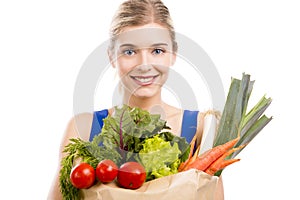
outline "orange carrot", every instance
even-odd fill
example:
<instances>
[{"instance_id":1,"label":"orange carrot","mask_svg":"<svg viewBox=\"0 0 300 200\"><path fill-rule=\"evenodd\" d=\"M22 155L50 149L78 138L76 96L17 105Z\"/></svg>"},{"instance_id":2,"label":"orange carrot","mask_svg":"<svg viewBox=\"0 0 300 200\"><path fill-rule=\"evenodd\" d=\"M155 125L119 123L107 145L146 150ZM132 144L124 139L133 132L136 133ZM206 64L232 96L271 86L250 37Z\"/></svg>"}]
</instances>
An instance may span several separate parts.
<instances>
[{"instance_id":1,"label":"orange carrot","mask_svg":"<svg viewBox=\"0 0 300 200\"><path fill-rule=\"evenodd\" d=\"M199 159L200 161L200 157L196 154L194 154L194 156L185 162L185 164L183 168L178 169L179 173L181 171L185 171L192 168L196 168L195 167L191 167L197 162L198 162ZM207 151L202 154L201 153L201 158L203 158L209 154L211 150L211 149Z\"/></svg>"},{"instance_id":2,"label":"orange carrot","mask_svg":"<svg viewBox=\"0 0 300 200\"><path fill-rule=\"evenodd\" d=\"M224 160L218 164L218 166L213 167L209 167L209 168L205 170L205 174L206 173L213 176L216 172L220 170L225 168L227 166L236 162L240 161L240 159L231 159L227 160Z\"/></svg>"},{"instance_id":3,"label":"orange carrot","mask_svg":"<svg viewBox=\"0 0 300 200\"><path fill-rule=\"evenodd\" d=\"M215 161L224 154L230 149L238 142L239 138L239 137L236 138L224 144L220 145L217 146L203 153L203 154L196 158L196 160L191 163L187 164L184 168L183 171L189 170L189 169L193 168L204 171Z\"/></svg>"},{"instance_id":4,"label":"orange carrot","mask_svg":"<svg viewBox=\"0 0 300 200\"><path fill-rule=\"evenodd\" d=\"M218 171L225 168L227 166L231 164L240 160L241 159L233 159L225 160L226 158L236 151L239 150L245 146L246 145L242 145L236 148L233 148L226 152L210 165L205 171L207 173L211 175L215 174Z\"/></svg>"},{"instance_id":5,"label":"orange carrot","mask_svg":"<svg viewBox=\"0 0 300 200\"><path fill-rule=\"evenodd\" d=\"M200 145L199 145L195 152L193 156L189 159L184 168L186 168L187 165L188 167L191 163L196 162L194 161L198 158L198 154L200 150Z\"/></svg>"},{"instance_id":6,"label":"orange carrot","mask_svg":"<svg viewBox=\"0 0 300 200\"><path fill-rule=\"evenodd\" d=\"M191 160L195 146L197 137L196 134L195 134L191 142L190 143L190 150L188 159L184 162L181 163L178 168L178 171L182 171L189 162L191 162Z\"/></svg>"}]
</instances>

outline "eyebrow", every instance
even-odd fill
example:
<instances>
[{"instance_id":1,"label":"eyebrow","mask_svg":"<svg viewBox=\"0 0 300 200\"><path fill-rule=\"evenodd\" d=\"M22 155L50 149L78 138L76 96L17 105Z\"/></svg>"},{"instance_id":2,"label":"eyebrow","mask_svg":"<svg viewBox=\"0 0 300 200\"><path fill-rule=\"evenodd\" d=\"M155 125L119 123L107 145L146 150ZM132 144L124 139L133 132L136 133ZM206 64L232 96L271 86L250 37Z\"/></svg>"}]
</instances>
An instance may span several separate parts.
<instances>
[{"instance_id":1,"label":"eyebrow","mask_svg":"<svg viewBox=\"0 0 300 200\"><path fill-rule=\"evenodd\" d=\"M153 44L149 47L163 46L168 46L168 44L166 43L155 43ZM120 45L120 47L138 47L136 45L128 43L127 43Z\"/></svg>"}]
</instances>

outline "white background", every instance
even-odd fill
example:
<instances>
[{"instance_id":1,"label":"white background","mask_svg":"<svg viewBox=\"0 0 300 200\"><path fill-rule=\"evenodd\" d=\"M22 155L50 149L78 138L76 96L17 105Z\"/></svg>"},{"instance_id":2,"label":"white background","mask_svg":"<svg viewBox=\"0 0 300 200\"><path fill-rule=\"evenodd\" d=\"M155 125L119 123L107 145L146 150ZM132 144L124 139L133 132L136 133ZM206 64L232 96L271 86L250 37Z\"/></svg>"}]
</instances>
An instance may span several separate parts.
<instances>
[{"instance_id":1,"label":"white background","mask_svg":"<svg viewBox=\"0 0 300 200\"><path fill-rule=\"evenodd\" d=\"M63 132L73 113L73 90L77 75L84 61L94 49L108 38L108 29L111 17L121 1L69 1L37 1L31 0L25 1L0 1L0 85L1 99L0 110L1 124L0 128L1 140L1 180L2 184L1 195L7 199L46 199L58 162L58 149ZM181 33L195 41L206 51L217 67L227 93L231 76L239 78L243 72L251 74L252 79L256 80L250 102L251 106L264 94L274 99L266 114L275 117L239 156L243 160L225 169L223 175L226 199L234 200L247 199L299 199L299 157L298 127L299 103L299 76L296 70L300 65L299 55L300 51L299 8L297 1L256 0L250 1L231 0L225 1L195 1L189 0L181 1L165 0L165 4L169 7L177 32Z\"/></svg>"}]
</instances>

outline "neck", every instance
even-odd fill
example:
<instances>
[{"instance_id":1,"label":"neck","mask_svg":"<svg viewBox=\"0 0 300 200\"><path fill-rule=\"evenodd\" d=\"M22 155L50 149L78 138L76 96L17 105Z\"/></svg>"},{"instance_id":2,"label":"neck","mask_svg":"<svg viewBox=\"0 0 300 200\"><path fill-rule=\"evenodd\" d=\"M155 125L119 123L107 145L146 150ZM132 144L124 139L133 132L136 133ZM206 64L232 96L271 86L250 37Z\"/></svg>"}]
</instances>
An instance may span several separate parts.
<instances>
[{"instance_id":1,"label":"neck","mask_svg":"<svg viewBox=\"0 0 300 200\"><path fill-rule=\"evenodd\" d=\"M130 106L131 107L138 107L144 110L150 111L155 107L164 107L164 102L162 101L160 93L157 94L157 95L150 97L144 97L146 98L141 97L137 97L132 95L131 96L127 96L125 95L123 99L123 103L124 103Z\"/></svg>"}]
</instances>

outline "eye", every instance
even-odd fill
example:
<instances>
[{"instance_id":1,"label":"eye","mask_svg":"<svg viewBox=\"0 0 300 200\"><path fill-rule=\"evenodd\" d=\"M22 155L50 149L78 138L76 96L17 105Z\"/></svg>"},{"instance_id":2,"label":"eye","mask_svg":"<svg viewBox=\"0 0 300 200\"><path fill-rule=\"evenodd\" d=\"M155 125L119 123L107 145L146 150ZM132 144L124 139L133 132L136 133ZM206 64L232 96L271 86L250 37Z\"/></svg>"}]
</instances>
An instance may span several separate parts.
<instances>
[{"instance_id":1,"label":"eye","mask_svg":"<svg viewBox=\"0 0 300 200\"><path fill-rule=\"evenodd\" d=\"M123 54L126 55L131 56L135 54L135 51L131 49L127 49L123 51Z\"/></svg>"},{"instance_id":2,"label":"eye","mask_svg":"<svg viewBox=\"0 0 300 200\"><path fill-rule=\"evenodd\" d=\"M158 54L156 55L163 54L165 51L164 50L159 48L155 48L152 52L154 54Z\"/></svg>"}]
</instances>

